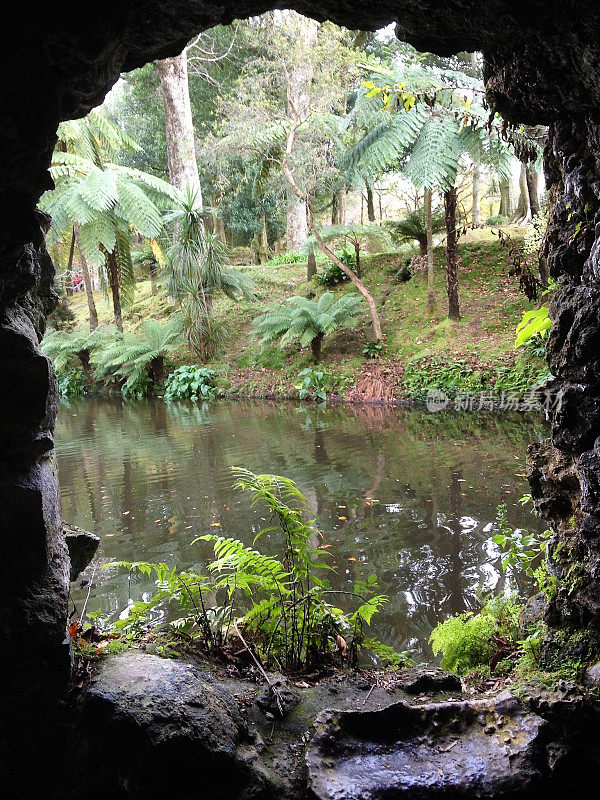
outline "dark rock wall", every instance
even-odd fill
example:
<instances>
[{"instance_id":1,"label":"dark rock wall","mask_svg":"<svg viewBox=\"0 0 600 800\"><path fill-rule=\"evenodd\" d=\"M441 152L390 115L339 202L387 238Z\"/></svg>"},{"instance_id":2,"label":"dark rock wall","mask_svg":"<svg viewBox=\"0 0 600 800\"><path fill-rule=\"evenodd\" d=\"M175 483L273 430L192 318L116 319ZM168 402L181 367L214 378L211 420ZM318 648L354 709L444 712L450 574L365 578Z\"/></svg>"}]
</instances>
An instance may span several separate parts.
<instances>
[{"instance_id":1,"label":"dark rock wall","mask_svg":"<svg viewBox=\"0 0 600 800\"><path fill-rule=\"evenodd\" d=\"M119 74L153 59L176 54L196 31L280 5L356 28L373 28L396 20L399 35L421 48L447 55L460 49L483 50L490 100L511 120L552 125L546 169L556 201L546 245L552 273L564 283L554 305L555 328L551 337L549 360L560 388L566 388L564 408L554 414L552 443L532 455L531 475L538 505L549 513L570 546L559 548L565 576L576 559L579 583L555 607L558 618L599 622L600 588L597 541L600 524L598 417L600 406L600 210L599 134L600 96L600 23L596 0L383 0L375 5L349 0L296 0L287 4L264 0L108 0L91 15L86 4L71 2L39 8L23 3L11 9L0 55L3 97L0 145L0 550L4 572L0 590L0 646L3 680L0 684L0 701L33 695L51 700L66 685L69 659L65 638L69 559L60 526L56 478L51 458L56 407L56 383L50 363L40 354L38 344L45 316L55 301L51 287L52 267L42 239L48 221L34 208L39 197L51 184L47 171L58 121L82 115L100 102ZM14 723L2 712L4 725Z\"/></svg>"},{"instance_id":2,"label":"dark rock wall","mask_svg":"<svg viewBox=\"0 0 600 800\"><path fill-rule=\"evenodd\" d=\"M590 112L552 123L545 155L545 168L556 198L552 211L544 246L551 274L560 284L550 309L553 325L548 344L548 363L555 380L552 388L561 395L560 405L550 413L552 427L551 440L530 449L530 478L537 507L557 532L551 549L557 573L563 584L550 610L549 621L555 625L566 624L575 628L600 628L600 115ZM554 481L547 481L550 473L554 475Z\"/></svg>"}]
</instances>

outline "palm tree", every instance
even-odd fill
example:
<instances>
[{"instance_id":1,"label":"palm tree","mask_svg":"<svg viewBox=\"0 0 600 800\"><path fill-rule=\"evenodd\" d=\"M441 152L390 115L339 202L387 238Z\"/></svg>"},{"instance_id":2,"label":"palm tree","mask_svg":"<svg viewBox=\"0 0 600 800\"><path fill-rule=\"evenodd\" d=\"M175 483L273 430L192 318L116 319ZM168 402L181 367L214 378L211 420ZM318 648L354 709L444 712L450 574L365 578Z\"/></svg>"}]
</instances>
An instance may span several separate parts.
<instances>
[{"instance_id":1,"label":"palm tree","mask_svg":"<svg viewBox=\"0 0 600 800\"><path fill-rule=\"evenodd\" d=\"M162 323L155 320L147 320L141 324L138 334L128 331L116 337L104 347L93 352L91 360L94 365L97 378L110 380L116 376L126 379L122 389L125 394L134 392L148 377L156 387L163 385L166 375L166 360L174 351L178 345L182 329L182 321L180 315L174 315L168 322Z\"/></svg>"},{"instance_id":2,"label":"palm tree","mask_svg":"<svg viewBox=\"0 0 600 800\"><path fill-rule=\"evenodd\" d=\"M416 241L419 246L419 253L422 257L427 255L427 216L425 207L409 212L403 219L395 220L385 220L383 224L388 231L396 244L401 244L407 242ZM445 227L445 222L443 214L439 211L432 213L431 224L433 234L443 231Z\"/></svg>"},{"instance_id":3,"label":"palm tree","mask_svg":"<svg viewBox=\"0 0 600 800\"><path fill-rule=\"evenodd\" d=\"M68 123L64 139L68 143L54 153L50 171L57 187L43 196L41 205L53 218L49 239L49 244L65 236L66 231L77 230L82 259L102 270L101 274L112 295L115 325L123 331L121 301L131 299L135 283L131 258L131 237L134 232L145 238L156 239L163 230L161 209L177 200L176 190L164 181L147 173L113 163L106 158L114 152L117 145L113 144L102 150L107 140L102 138L100 145L90 126L80 140L79 153L71 152L69 133L74 123Z\"/></svg>"},{"instance_id":4,"label":"palm tree","mask_svg":"<svg viewBox=\"0 0 600 800\"><path fill-rule=\"evenodd\" d=\"M452 70L432 69L415 64L389 67L371 64L368 68L372 79L365 83L349 116L365 133L360 141L347 153L346 160L348 181L354 183L392 169L399 169L417 187L430 191L436 189L444 193L447 236L447 257L446 272L450 317L459 318L456 242L456 198L455 183L462 157L467 155L474 163L486 165L502 179L510 176L514 147L528 146L519 132L513 130L511 144L504 140L500 120L488 128L489 112L482 103L484 88L480 80Z\"/></svg>"},{"instance_id":5,"label":"palm tree","mask_svg":"<svg viewBox=\"0 0 600 800\"><path fill-rule=\"evenodd\" d=\"M234 301L245 299L251 301L255 300L255 288L251 280L238 270L225 266L228 251L217 233L206 231L203 220L204 214L196 191L191 187L187 187L182 191L177 193L176 208L165 217L165 222L172 225L177 232L172 247L168 250L165 271L168 294L180 304L184 319L184 327L191 349L202 358L206 358L214 345L218 329L212 319L212 308L216 296L221 292Z\"/></svg>"},{"instance_id":6,"label":"palm tree","mask_svg":"<svg viewBox=\"0 0 600 800\"><path fill-rule=\"evenodd\" d=\"M253 321L255 335L265 344L279 341L281 348L293 341L298 341L301 347L310 345L315 364L320 360L322 345L324 338L340 328L348 327L355 319L362 307L362 298L355 293L346 294L335 301L333 293L325 293L317 300L310 300L298 296L290 297L285 304L273 304Z\"/></svg>"},{"instance_id":7,"label":"palm tree","mask_svg":"<svg viewBox=\"0 0 600 800\"><path fill-rule=\"evenodd\" d=\"M362 249L367 247L381 251L387 248L391 248L393 244L392 240L388 232L380 226L374 224L368 225L349 224L345 225L334 225L322 227L318 230L324 242L334 244L353 247L355 255L355 273L360 279L361 273L360 253ZM320 249L315 236L311 234L305 242L302 248L304 252L313 253Z\"/></svg>"}]
</instances>

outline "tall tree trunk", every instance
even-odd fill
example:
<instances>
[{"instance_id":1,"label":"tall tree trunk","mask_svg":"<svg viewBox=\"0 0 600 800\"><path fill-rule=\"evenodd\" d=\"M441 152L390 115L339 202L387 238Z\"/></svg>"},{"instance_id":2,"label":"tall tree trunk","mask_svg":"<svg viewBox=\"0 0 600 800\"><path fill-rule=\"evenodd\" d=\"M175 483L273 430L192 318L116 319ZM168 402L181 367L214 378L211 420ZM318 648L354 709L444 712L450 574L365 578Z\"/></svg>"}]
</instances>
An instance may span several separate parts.
<instances>
[{"instance_id":1,"label":"tall tree trunk","mask_svg":"<svg viewBox=\"0 0 600 800\"><path fill-rule=\"evenodd\" d=\"M435 294L434 281L433 241L432 212L432 189L424 189L424 197L426 217L426 237L425 250L427 258L427 275L428 285L427 308L430 313L434 311L437 305L437 299Z\"/></svg>"},{"instance_id":2,"label":"tall tree trunk","mask_svg":"<svg viewBox=\"0 0 600 800\"><path fill-rule=\"evenodd\" d=\"M151 291L151 295L154 296L157 294L157 284L158 272L154 265L150 265L149 270L150 275Z\"/></svg>"},{"instance_id":3,"label":"tall tree trunk","mask_svg":"<svg viewBox=\"0 0 600 800\"><path fill-rule=\"evenodd\" d=\"M367 214L369 222L375 222L375 212L373 191L370 185L367 184L366 187Z\"/></svg>"},{"instance_id":4,"label":"tall tree trunk","mask_svg":"<svg viewBox=\"0 0 600 800\"><path fill-rule=\"evenodd\" d=\"M116 255L114 252L104 254L107 260L109 283L112 296L114 316L114 321L117 328L123 333L122 312L120 298L119 277L119 273Z\"/></svg>"},{"instance_id":5,"label":"tall tree trunk","mask_svg":"<svg viewBox=\"0 0 600 800\"><path fill-rule=\"evenodd\" d=\"M472 228L475 229L479 227L480 223L480 181L481 171L479 163L474 163L473 178L472 209L471 215L472 217Z\"/></svg>"},{"instance_id":6,"label":"tall tree trunk","mask_svg":"<svg viewBox=\"0 0 600 800\"><path fill-rule=\"evenodd\" d=\"M539 176L532 164L528 164L525 169L525 172L530 209L532 218L536 216L540 213L539 193Z\"/></svg>"},{"instance_id":7,"label":"tall tree trunk","mask_svg":"<svg viewBox=\"0 0 600 800\"><path fill-rule=\"evenodd\" d=\"M310 107L310 93L314 72L314 65L312 59L305 57L315 46L317 41L318 23L313 20L303 17L294 17L292 24L295 28L294 32L298 40L300 52L293 65L289 70L287 82L287 114L296 127L308 118ZM306 199L301 199L291 191L288 200L286 234L286 241L288 250L299 250L308 237L308 217Z\"/></svg>"},{"instance_id":8,"label":"tall tree trunk","mask_svg":"<svg viewBox=\"0 0 600 800\"><path fill-rule=\"evenodd\" d=\"M178 56L153 62L159 72L164 106L168 164L170 183L180 189L189 184L196 192L198 205L202 206L202 200L196 155L193 122L189 94L187 60L187 55L185 50Z\"/></svg>"},{"instance_id":9,"label":"tall tree trunk","mask_svg":"<svg viewBox=\"0 0 600 800\"><path fill-rule=\"evenodd\" d=\"M218 231L220 242L227 246L227 240L223 218L219 217L218 222Z\"/></svg>"},{"instance_id":10,"label":"tall tree trunk","mask_svg":"<svg viewBox=\"0 0 600 800\"><path fill-rule=\"evenodd\" d=\"M510 185L510 180L507 178L499 180L500 200L499 215L504 216L510 221L512 218L513 212L511 200Z\"/></svg>"},{"instance_id":11,"label":"tall tree trunk","mask_svg":"<svg viewBox=\"0 0 600 800\"><path fill-rule=\"evenodd\" d=\"M454 187L444 193L445 203L446 243L446 276L448 299L448 315L451 320L460 320L460 313L458 283L458 257L456 223L457 191Z\"/></svg>"},{"instance_id":12,"label":"tall tree trunk","mask_svg":"<svg viewBox=\"0 0 600 800\"><path fill-rule=\"evenodd\" d=\"M317 273L317 269L316 258L314 252L310 252L308 255L307 266L307 281L310 281Z\"/></svg>"},{"instance_id":13,"label":"tall tree trunk","mask_svg":"<svg viewBox=\"0 0 600 800\"><path fill-rule=\"evenodd\" d=\"M344 188L334 191L332 198L332 212L331 219L332 225L340 225L344 224Z\"/></svg>"},{"instance_id":14,"label":"tall tree trunk","mask_svg":"<svg viewBox=\"0 0 600 800\"><path fill-rule=\"evenodd\" d=\"M360 250L360 246L359 242L354 244L355 256L355 272L358 278L362 278L361 273Z\"/></svg>"},{"instance_id":15,"label":"tall tree trunk","mask_svg":"<svg viewBox=\"0 0 600 800\"><path fill-rule=\"evenodd\" d=\"M522 162L521 165L519 180L519 199L514 218L514 222L518 224L525 224L531 217L529 201L529 195L526 176L526 167Z\"/></svg>"},{"instance_id":16,"label":"tall tree trunk","mask_svg":"<svg viewBox=\"0 0 600 800\"><path fill-rule=\"evenodd\" d=\"M79 234L79 228L76 222L73 227L73 236L77 246L82 274L83 276L87 302L88 305L90 332L98 327L98 317L93 294L91 279L87 262L82 249Z\"/></svg>"}]
</instances>

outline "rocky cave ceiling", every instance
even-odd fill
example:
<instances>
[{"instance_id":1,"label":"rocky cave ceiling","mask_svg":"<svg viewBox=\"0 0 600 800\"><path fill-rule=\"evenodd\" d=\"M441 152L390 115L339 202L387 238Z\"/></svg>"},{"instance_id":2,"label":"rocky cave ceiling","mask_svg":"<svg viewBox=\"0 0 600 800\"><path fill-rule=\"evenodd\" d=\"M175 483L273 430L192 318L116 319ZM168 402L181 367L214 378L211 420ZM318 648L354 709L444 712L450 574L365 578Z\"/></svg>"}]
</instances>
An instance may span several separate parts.
<instances>
[{"instance_id":1,"label":"rocky cave ceiling","mask_svg":"<svg viewBox=\"0 0 600 800\"><path fill-rule=\"evenodd\" d=\"M110 0L91 10L87 4L67 2L60 5L60 14L52 3L37 11L26 2L18 12L13 36L5 37L1 58L4 83L4 106L12 111L0 127L0 146L11 155L0 164L3 187L18 186L35 195L48 187L46 166L53 144L56 125L60 120L80 116L99 103L123 71L131 70L159 57L177 54L194 33L220 23L285 6L319 19L329 19L352 28L374 29L391 22L397 22L399 37L422 49L448 55L459 50L483 50L489 94L500 110L514 121L544 124L562 116L600 108L600 53L597 46L600 36L600 19L596 0L412 0L382 0L376 4L343 0L302 0L277 5L266 0L226 0L216 3L199 0Z\"/></svg>"}]
</instances>

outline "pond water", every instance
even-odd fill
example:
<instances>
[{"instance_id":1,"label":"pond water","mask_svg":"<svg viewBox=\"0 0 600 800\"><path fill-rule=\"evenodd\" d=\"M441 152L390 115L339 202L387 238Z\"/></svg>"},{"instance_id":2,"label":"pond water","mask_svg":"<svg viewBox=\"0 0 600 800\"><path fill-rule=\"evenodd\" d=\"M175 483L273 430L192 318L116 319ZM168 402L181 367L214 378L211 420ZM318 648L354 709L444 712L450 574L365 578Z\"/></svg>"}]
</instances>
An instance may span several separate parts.
<instances>
[{"instance_id":1,"label":"pond water","mask_svg":"<svg viewBox=\"0 0 600 800\"><path fill-rule=\"evenodd\" d=\"M371 407L319 407L277 403L220 401L203 405L88 399L61 405L57 429L57 455L64 519L102 537L97 560L84 574L93 581L88 608L115 618L126 612L129 602L149 597L153 582L114 570L102 571L98 567L111 560L163 561L183 568L204 562L210 551L205 543L190 545L198 535L218 532L251 543L257 531L268 524L263 508L250 508L249 498L232 490L231 466L243 466L255 472L273 472L293 478L308 496L337 572L329 579L336 589L348 589L356 579L377 573L381 590L391 598L372 626L375 636L400 649L416 647L429 657L427 641L434 624L452 614L476 608L480 592L505 591L497 548L491 540L498 503L507 503L512 526L536 528L540 524L517 501L527 490L524 469L526 445L548 433L541 416L503 413L430 412L419 409ZM80 609L90 586L73 585L72 598ZM273 553L274 544L265 537L259 547Z\"/></svg>"}]
</instances>

